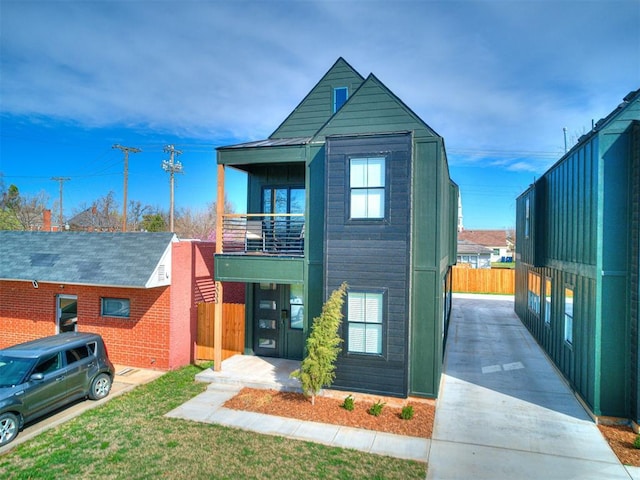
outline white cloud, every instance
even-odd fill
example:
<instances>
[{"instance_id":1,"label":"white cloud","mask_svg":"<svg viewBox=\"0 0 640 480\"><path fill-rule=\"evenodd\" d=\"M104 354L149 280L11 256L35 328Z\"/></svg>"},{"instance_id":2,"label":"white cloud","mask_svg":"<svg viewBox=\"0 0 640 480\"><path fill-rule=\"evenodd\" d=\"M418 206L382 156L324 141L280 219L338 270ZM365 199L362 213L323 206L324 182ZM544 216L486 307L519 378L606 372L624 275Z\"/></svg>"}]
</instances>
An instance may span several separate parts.
<instances>
[{"instance_id":1,"label":"white cloud","mask_svg":"<svg viewBox=\"0 0 640 480\"><path fill-rule=\"evenodd\" d=\"M555 151L563 146L562 127L577 131L610 111L629 90L640 87L640 12L636 1L607 2L606 7L597 2L552 1L380 2L376 1L324 2L191 1L37 2L28 1L3 1L2 30L2 110L6 114L57 118L90 126L134 125L203 138L235 137L248 140L270 134L340 55L365 76L371 71L448 141L446 145L460 148Z\"/></svg>"}]
</instances>

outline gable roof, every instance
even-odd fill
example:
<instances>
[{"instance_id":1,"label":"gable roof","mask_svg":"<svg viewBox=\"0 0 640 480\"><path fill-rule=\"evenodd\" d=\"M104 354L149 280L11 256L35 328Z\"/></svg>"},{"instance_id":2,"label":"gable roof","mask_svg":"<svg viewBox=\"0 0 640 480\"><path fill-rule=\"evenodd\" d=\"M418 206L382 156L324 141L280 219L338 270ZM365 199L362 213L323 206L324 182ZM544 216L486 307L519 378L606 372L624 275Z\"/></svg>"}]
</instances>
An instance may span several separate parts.
<instances>
[{"instance_id":1,"label":"gable roof","mask_svg":"<svg viewBox=\"0 0 640 480\"><path fill-rule=\"evenodd\" d=\"M387 133L391 131L407 131L422 130L427 136L440 136L430 127L373 74L370 74L364 82L347 101L339 111L335 113L317 133L316 138L345 133L356 134Z\"/></svg>"},{"instance_id":2,"label":"gable roof","mask_svg":"<svg viewBox=\"0 0 640 480\"><path fill-rule=\"evenodd\" d=\"M494 247L507 246L514 241L514 235L506 230L463 230L458 233L458 241L465 241L475 243L481 245Z\"/></svg>"},{"instance_id":3,"label":"gable roof","mask_svg":"<svg viewBox=\"0 0 640 480\"><path fill-rule=\"evenodd\" d=\"M119 287L142 288L170 284L170 278L158 283L156 272L161 265L165 265L166 271L170 271L171 243L178 240L174 233L109 233L0 231L0 280L29 281L52 283Z\"/></svg>"},{"instance_id":4,"label":"gable roof","mask_svg":"<svg viewBox=\"0 0 640 480\"><path fill-rule=\"evenodd\" d=\"M319 130L333 114L333 88L347 87L349 98L365 79L360 74L340 56L335 63L275 131L268 138L278 138L312 136Z\"/></svg>"},{"instance_id":5,"label":"gable roof","mask_svg":"<svg viewBox=\"0 0 640 480\"><path fill-rule=\"evenodd\" d=\"M485 246L477 244L467 240L458 240L457 245L457 255L484 254L489 254L493 253L493 250Z\"/></svg>"}]
</instances>

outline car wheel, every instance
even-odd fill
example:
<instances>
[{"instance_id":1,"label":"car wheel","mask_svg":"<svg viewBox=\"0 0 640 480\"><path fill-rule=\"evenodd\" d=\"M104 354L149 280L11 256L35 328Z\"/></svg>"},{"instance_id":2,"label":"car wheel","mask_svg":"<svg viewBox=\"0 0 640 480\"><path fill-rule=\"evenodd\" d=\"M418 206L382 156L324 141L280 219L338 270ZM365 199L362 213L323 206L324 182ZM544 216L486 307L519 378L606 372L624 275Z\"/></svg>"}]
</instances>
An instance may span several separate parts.
<instances>
[{"instance_id":1,"label":"car wheel","mask_svg":"<svg viewBox=\"0 0 640 480\"><path fill-rule=\"evenodd\" d=\"M18 433L19 427L19 422L18 418L15 414L7 412L7 413L0 414L0 446L7 444L14 440Z\"/></svg>"},{"instance_id":2,"label":"car wheel","mask_svg":"<svg viewBox=\"0 0 640 480\"><path fill-rule=\"evenodd\" d=\"M111 378L106 373L101 373L95 377L91 384L91 386L89 394L89 398L93 400L97 400L101 399L105 397L109 394L111 387Z\"/></svg>"}]
</instances>

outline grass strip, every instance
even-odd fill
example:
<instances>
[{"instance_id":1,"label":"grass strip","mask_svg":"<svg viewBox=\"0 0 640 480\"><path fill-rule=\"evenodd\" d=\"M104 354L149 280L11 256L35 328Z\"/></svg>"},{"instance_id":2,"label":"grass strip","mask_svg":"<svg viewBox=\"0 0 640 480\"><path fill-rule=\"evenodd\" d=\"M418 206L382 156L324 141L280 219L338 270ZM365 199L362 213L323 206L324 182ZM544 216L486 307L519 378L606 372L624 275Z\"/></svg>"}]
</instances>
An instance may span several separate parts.
<instances>
[{"instance_id":1,"label":"grass strip","mask_svg":"<svg viewBox=\"0 0 640 480\"><path fill-rule=\"evenodd\" d=\"M88 478L111 479L343 479L424 479L426 466L422 463L265 435L213 425L168 418L163 415L203 391L207 385L193 381L201 367L189 366L168 373L154 381L116 398L26 442L0 457L0 479L61 479Z\"/></svg>"}]
</instances>

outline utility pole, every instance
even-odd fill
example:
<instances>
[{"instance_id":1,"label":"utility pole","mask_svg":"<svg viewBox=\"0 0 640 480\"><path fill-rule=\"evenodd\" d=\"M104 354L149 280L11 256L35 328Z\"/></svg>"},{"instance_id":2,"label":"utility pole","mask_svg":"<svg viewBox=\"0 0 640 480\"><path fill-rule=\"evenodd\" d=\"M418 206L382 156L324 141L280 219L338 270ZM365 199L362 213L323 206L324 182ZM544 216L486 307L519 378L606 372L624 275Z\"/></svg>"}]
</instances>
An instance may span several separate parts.
<instances>
[{"instance_id":1,"label":"utility pole","mask_svg":"<svg viewBox=\"0 0 640 480\"><path fill-rule=\"evenodd\" d=\"M174 161L174 156L182 154L182 152L175 149L173 145L168 145L163 149L170 154L170 160L164 160L161 167L170 174L170 231L174 233L174 177L175 173L183 173L182 168L182 164L178 161Z\"/></svg>"},{"instance_id":2,"label":"utility pole","mask_svg":"<svg viewBox=\"0 0 640 480\"><path fill-rule=\"evenodd\" d=\"M124 154L124 169L123 208L122 232L127 232L127 199L128 177L128 156L129 152L134 153L138 153L142 150L134 147L128 147L115 144L112 147L112 148L121 150Z\"/></svg>"},{"instance_id":3,"label":"utility pole","mask_svg":"<svg viewBox=\"0 0 640 480\"><path fill-rule=\"evenodd\" d=\"M51 180L59 182L59 205L59 231L63 231L63 185L65 181L69 181L71 179L67 177L52 177Z\"/></svg>"}]
</instances>

